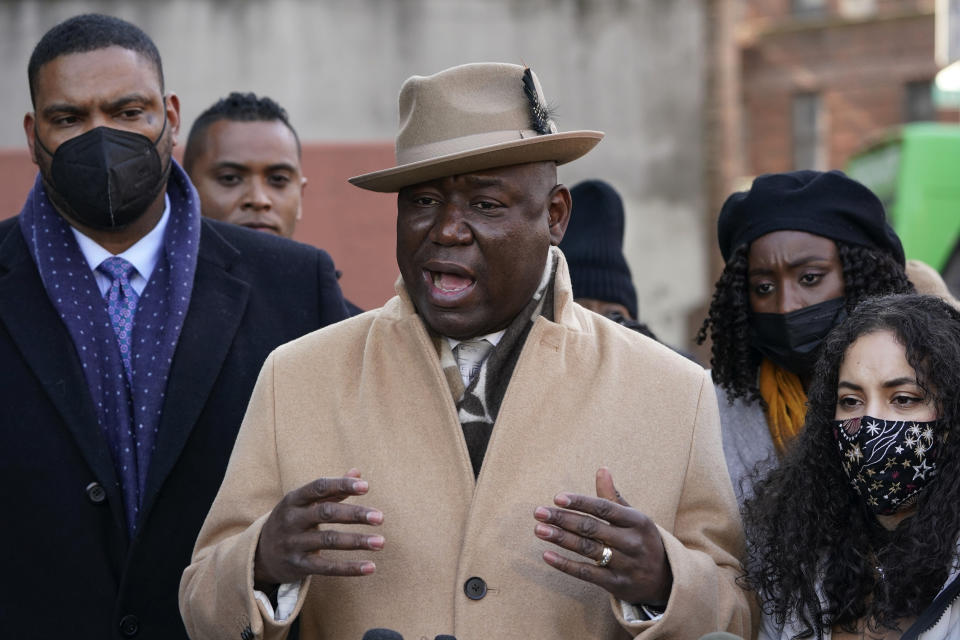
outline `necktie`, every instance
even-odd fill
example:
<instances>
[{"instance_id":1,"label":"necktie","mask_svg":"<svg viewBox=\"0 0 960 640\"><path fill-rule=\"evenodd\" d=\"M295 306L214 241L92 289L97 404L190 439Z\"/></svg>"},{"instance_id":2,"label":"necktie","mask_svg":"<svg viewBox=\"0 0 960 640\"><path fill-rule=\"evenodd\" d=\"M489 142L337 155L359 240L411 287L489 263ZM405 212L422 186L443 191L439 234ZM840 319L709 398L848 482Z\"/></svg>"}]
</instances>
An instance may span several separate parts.
<instances>
[{"instance_id":1,"label":"necktie","mask_svg":"<svg viewBox=\"0 0 960 640\"><path fill-rule=\"evenodd\" d=\"M109 316L119 344L122 360L128 381L132 382L131 357L133 321L138 300L138 296L130 284L129 277L135 270L134 266L122 258L114 256L105 260L98 266L98 270L107 275L112 281L106 296Z\"/></svg>"},{"instance_id":2,"label":"necktie","mask_svg":"<svg viewBox=\"0 0 960 640\"><path fill-rule=\"evenodd\" d=\"M494 346L486 339L474 340L462 341L454 348L454 354L457 359L461 377L464 383L464 387L469 387L471 382L479 372L484 361Z\"/></svg>"}]
</instances>

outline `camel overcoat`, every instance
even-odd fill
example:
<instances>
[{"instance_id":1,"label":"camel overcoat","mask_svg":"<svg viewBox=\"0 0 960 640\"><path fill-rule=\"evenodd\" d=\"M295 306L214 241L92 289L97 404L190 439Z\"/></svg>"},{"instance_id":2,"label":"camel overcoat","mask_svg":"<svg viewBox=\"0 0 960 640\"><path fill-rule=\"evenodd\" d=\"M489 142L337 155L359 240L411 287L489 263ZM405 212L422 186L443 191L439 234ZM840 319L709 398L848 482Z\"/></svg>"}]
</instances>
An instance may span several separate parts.
<instances>
[{"instance_id":1,"label":"camel overcoat","mask_svg":"<svg viewBox=\"0 0 960 640\"><path fill-rule=\"evenodd\" d=\"M746 595L735 584L743 537L722 451L716 396L707 372L656 342L574 304L567 269L561 256L555 284L555 322L537 317L516 365L476 482L453 400L431 338L401 284L387 305L279 347L264 364L221 488L204 525L180 587L180 607L192 639L285 638L290 623L274 623L253 596L253 560L260 530L269 512L286 493L320 477L340 476L355 466L369 482L369 494L351 501L380 509L385 515L381 527L340 526L384 535L383 551L341 551L342 558L375 560L377 569L372 576L345 578L314 576L303 582L296 609L303 639L358 640L372 627L393 628L409 640L450 633L460 640L500 638L697 638L710 631L727 630L750 638L750 614ZM657 622L625 622L618 602L601 588L557 571L542 560L542 552L554 546L535 537L533 511L561 491L595 495L595 472L606 464L625 500L655 521L663 538L674 581L665 615ZM468 598L463 585L474 576L483 580L487 594L476 600Z\"/></svg>"}]
</instances>

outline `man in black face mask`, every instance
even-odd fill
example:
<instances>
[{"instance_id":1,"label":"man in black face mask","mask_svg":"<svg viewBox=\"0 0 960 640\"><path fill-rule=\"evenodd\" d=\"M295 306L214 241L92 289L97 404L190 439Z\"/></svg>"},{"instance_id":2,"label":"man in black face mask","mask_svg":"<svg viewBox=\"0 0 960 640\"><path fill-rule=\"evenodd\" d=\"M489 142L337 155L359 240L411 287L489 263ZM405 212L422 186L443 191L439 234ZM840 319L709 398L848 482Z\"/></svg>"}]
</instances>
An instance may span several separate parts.
<instances>
[{"instance_id":1,"label":"man in black face mask","mask_svg":"<svg viewBox=\"0 0 960 640\"><path fill-rule=\"evenodd\" d=\"M347 316L332 262L326 252L200 217L199 198L185 173L171 157L180 123L178 97L164 93L161 59L152 40L133 24L103 15L80 15L52 28L35 48L28 69L34 111L25 115L24 128L39 174L19 216L0 223L0 480L7 486L0 552L5 574L0 591L0 627L6 637L186 638L176 602L178 584L202 521L219 485L257 373L269 352L279 345ZM55 618L45 596L56 588Z\"/></svg>"},{"instance_id":2,"label":"man in black face mask","mask_svg":"<svg viewBox=\"0 0 960 640\"><path fill-rule=\"evenodd\" d=\"M869 296L913 290L904 271L904 253L899 239L886 221L882 203L866 187L839 172L798 171L757 177L749 191L733 193L724 204L718 219L718 238L726 266L698 340L703 341L709 330L712 341L712 374L719 399L726 461L738 498L749 496L750 488L743 483L759 461L775 462L804 425L807 384L824 338L860 300Z\"/></svg>"}]
</instances>

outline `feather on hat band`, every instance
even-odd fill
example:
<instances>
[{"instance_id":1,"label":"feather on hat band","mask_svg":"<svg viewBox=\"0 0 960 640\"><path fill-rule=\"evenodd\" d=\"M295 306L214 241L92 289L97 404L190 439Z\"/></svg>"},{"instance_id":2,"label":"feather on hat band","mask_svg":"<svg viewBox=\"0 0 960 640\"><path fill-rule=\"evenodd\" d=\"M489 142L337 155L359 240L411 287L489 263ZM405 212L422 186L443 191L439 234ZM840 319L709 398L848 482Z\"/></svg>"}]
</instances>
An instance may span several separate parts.
<instances>
[{"instance_id":1,"label":"feather on hat band","mask_svg":"<svg viewBox=\"0 0 960 640\"><path fill-rule=\"evenodd\" d=\"M373 191L394 192L410 185L463 173L532 162L551 161L562 164L580 157L592 149L604 136L602 132L586 130L559 132L550 118L538 79L532 71L522 66L503 63L475 63L454 67L430 76L413 76L402 85L399 98L400 127L396 140L396 166L350 178L351 184Z\"/></svg>"}]
</instances>

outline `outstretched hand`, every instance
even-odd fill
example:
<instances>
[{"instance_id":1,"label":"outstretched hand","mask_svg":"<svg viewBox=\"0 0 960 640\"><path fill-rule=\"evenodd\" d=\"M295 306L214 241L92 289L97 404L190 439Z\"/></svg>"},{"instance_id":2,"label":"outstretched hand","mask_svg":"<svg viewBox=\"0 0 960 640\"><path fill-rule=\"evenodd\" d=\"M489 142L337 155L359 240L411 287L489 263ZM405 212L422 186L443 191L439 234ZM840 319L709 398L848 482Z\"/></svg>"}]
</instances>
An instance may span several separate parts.
<instances>
[{"instance_id":1,"label":"outstretched hand","mask_svg":"<svg viewBox=\"0 0 960 640\"><path fill-rule=\"evenodd\" d=\"M539 521L535 526L535 535L563 549L577 553L588 561L570 559L552 550L544 551L543 558L549 565L574 577L600 586L622 601L658 607L665 606L672 586L672 575L661 536L653 521L638 510L631 508L615 488L610 470L603 466L596 473L596 497L561 492L554 497L554 504L561 508L538 506L533 516ZM601 566L605 547L610 549L606 563Z\"/></svg>"},{"instance_id":2,"label":"outstretched hand","mask_svg":"<svg viewBox=\"0 0 960 640\"><path fill-rule=\"evenodd\" d=\"M371 561L348 561L337 558L337 550L365 549L375 551L382 549L385 541L382 535L339 531L329 525L344 524L380 525L384 515L378 510L358 505L342 503L348 497L366 494L369 488L358 470L352 469L341 478L320 478L288 493L272 511L261 530L254 562L254 577L257 588L299 581L309 575L364 576L375 572L375 564Z\"/></svg>"}]
</instances>

